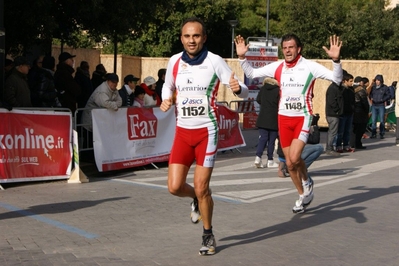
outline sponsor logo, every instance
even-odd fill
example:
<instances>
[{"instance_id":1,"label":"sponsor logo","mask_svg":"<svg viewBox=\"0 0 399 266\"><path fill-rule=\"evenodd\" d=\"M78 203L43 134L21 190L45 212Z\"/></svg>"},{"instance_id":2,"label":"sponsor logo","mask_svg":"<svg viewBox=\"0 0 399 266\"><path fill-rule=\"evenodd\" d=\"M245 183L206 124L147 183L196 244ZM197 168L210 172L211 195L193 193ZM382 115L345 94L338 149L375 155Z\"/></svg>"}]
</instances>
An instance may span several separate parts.
<instances>
[{"instance_id":1,"label":"sponsor logo","mask_svg":"<svg viewBox=\"0 0 399 266\"><path fill-rule=\"evenodd\" d=\"M157 129L158 121L156 117L153 113L153 109L139 108L128 108L127 116L127 120L128 128L127 126L129 140L136 140L141 139L156 138Z\"/></svg>"},{"instance_id":2,"label":"sponsor logo","mask_svg":"<svg viewBox=\"0 0 399 266\"><path fill-rule=\"evenodd\" d=\"M286 102L295 102L300 101L301 97L299 96L287 96L286 98Z\"/></svg>"},{"instance_id":3,"label":"sponsor logo","mask_svg":"<svg viewBox=\"0 0 399 266\"><path fill-rule=\"evenodd\" d=\"M203 103L203 99L202 98L200 99L195 99L197 98L192 99L188 98L186 98L182 101L182 105L199 105Z\"/></svg>"},{"instance_id":4,"label":"sponsor logo","mask_svg":"<svg viewBox=\"0 0 399 266\"><path fill-rule=\"evenodd\" d=\"M18 149L43 149L47 150L56 149L60 149L64 148L64 139L60 137L56 138L52 135L47 135L47 136L35 134L34 129L32 128L25 128L24 134L18 134L14 135L8 134L4 135L0 135L0 149L5 149L9 150Z\"/></svg>"}]
</instances>

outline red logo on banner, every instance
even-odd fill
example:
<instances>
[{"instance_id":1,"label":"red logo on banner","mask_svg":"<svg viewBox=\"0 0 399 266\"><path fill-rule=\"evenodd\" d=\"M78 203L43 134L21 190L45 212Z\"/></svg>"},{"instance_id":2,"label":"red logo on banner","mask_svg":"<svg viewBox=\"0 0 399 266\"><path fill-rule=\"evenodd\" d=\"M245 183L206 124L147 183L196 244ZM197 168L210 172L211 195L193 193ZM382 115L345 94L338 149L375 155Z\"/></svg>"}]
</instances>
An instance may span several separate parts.
<instances>
[{"instance_id":1,"label":"red logo on banner","mask_svg":"<svg viewBox=\"0 0 399 266\"><path fill-rule=\"evenodd\" d=\"M153 108L127 108L127 120L128 128L127 126L129 140L145 139L150 138L156 138L157 127L158 121L156 117L153 112Z\"/></svg>"}]
</instances>

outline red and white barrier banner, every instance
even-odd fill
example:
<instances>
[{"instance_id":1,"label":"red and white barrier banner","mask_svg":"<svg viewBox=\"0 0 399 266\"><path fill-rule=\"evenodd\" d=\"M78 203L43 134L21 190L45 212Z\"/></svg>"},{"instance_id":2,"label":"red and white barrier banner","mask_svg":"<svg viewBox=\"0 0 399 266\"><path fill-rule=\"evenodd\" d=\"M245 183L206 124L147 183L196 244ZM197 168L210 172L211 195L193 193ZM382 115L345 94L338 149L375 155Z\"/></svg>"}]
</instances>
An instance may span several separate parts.
<instances>
[{"instance_id":1,"label":"red and white barrier banner","mask_svg":"<svg viewBox=\"0 0 399 266\"><path fill-rule=\"evenodd\" d=\"M175 111L173 107L166 113L157 108L122 108L115 112L107 109L92 109L94 149L96 164L99 171L109 171L146 165L151 163L168 161L175 134L176 122ZM220 151L244 146L246 145L239 126L239 114L224 106L219 105L219 144L218 146Z\"/></svg>"},{"instance_id":2,"label":"red and white barrier banner","mask_svg":"<svg viewBox=\"0 0 399 266\"><path fill-rule=\"evenodd\" d=\"M238 113L223 105L218 105L219 119L219 132L218 151L228 150L231 149L246 146L245 140L244 140L239 124L239 115Z\"/></svg>"},{"instance_id":3,"label":"red and white barrier banner","mask_svg":"<svg viewBox=\"0 0 399 266\"><path fill-rule=\"evenodd\" d=\"M1 119L0 128L0 182L14 182L55 179L64 179L69 178L71 170L72 155L71 142L72 132L71 113L50 111L15 110L9 111L0 109L0 115Z\"/></svg>"},{"instance_id":4,"label":"red and white barrier banner","mask_svg":"<svg viewBox=\"0 0 399 266\"><path fill-rule=\"evenodd\" d=\"M259 68L278 60L278 46L267 46L266 42L254 41L249 41L249 47L248 51L245 56L247 60L253 68ZM249 90L249 94L247 100L255 100L259 90L263 85L263 81L265 77L260 77L252 79L245 77L244 82L248 86ZM252 111L255 112L248 112L244 113L243 118L243 128L245 129L256 128L256 121L258 116L259 108L260 108L259 104L255 101Z\"/></svg>"},{"instance_id":5,"label":"red and white barrier banner","mask_svg":"<svg viewBox=\"0 0 399 266\"><path fill-rule=\"evenodd\" d=\"M168 161L175 134L176 121L174 107L167 112L163 112L158 108L122 108L117 111L102 109L92 109L93 129L94 151L96 164L99 171L105 171L136 167L156 162L161 162Z\"/></svg>"}]
</instances>

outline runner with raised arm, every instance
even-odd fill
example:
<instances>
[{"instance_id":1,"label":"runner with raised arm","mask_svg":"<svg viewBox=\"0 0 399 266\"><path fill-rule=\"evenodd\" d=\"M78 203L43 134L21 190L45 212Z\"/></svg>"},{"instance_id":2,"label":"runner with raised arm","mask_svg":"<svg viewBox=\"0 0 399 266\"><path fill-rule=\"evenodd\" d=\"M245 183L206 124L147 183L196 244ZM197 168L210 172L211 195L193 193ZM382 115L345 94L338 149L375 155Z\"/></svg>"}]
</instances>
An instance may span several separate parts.
<instances>
[{"instance_id":1,"label":"runner with raised arm","mask_svg":"<svg viewBox=\"0 0 399 266\"><path fill-rule=\"evenodd\" d=\"M339 84L342 79L342 69L340 61L340 50L343 42L336 36L330 36L330 48L322 47L333 61L333 71L313 61L308 60L301 56L302 47L303 47L299 38L294 34L288 34L283 36L281 45L285 60L275 62L260 68L254 69L244 57L250 46L245 44L244 38L239 35L235 38L236 50L242 69L248 78L265 77L273 77L279 82L280 88L280 99L278 116L278 120L281 144L291 178L299 194L299 198L296 202L292 210L295 213L300 213L305 211L306 207L310 204L314 197L313 188L313 180L308 176L304 162L301 158L301 154L308 138L313 113L312 109L313 87L316 78L325 79Z\"/></svg>"}]
</instances>

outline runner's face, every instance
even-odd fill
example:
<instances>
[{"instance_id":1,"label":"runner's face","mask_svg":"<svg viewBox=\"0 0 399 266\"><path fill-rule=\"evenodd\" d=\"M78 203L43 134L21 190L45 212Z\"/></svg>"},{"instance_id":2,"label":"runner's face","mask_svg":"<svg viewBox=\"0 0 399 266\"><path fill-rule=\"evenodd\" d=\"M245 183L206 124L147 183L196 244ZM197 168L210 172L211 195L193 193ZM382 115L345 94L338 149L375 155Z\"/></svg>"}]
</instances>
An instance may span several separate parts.
<instances>
[{"instance_id":1,"label":"runner's face","mask_svg":"<svg viewBox=\"0 0 399 266\"><path fill-rule=\"evenodd\" d=\"M294 60L297 57L301 50L301 48L297 46L297 45L294 39L293 39L283 42L283 51L284 57L286 62L290 62Z\"/></svg>"},{"instance_id":2,"label":"runner's face","mask_svg":"<svg viewBox=\"0 0 399 266\"><path fill-rule=\"evenodd\" d=\"M182 30L181 41L185 50L189 56L191 58L195 57L202 49L206 40L206 35L203 35L203 31L202 26L200 23L196 22L188 22L183 26Z\"/></svg>"}]
</instances>

